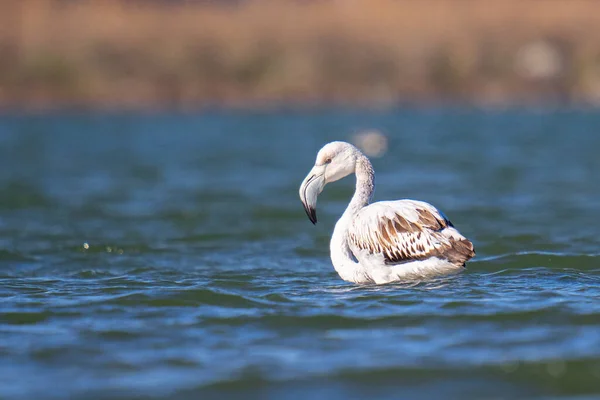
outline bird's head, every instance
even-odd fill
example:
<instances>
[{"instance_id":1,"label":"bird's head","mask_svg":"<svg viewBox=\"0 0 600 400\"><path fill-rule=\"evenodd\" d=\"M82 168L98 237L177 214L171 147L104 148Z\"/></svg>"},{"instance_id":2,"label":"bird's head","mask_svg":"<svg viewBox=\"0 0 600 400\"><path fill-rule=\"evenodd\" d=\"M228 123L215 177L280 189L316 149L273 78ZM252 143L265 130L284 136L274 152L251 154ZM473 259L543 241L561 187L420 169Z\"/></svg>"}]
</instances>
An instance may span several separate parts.
<instances>
[{"instance_id":1,"label":"bird's head","mask_svg":"<svg viewBox=\"0 0 600 400\"><path fill-rule=\"evenodd\" d=\"M317 222L316 209L317 198L327 183L331 183L347 176L355 172L358 150L351 144L344 142L332 142L327 144L318 152L314 166L308 174L302 183L299 190L299 194L305 210L309 218L314 225Z\"/></svg>"}]
</instances>

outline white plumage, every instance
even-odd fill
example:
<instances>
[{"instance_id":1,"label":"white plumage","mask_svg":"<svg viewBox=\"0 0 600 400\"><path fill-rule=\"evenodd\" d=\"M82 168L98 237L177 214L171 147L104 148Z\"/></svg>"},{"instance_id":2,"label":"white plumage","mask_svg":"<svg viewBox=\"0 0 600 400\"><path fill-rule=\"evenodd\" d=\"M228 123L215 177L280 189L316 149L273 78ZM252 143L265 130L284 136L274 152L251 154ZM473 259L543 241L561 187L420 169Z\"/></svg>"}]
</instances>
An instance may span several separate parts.
<instances>
[{"instance_id":1,"label":"white plumage","mask_svg":"<svg viewBox=\"0 0 600 400\"><path fill-rule=\"evenodd\" d=\"M324 146L318 153L315 165L300 187L300 197L311 222L316 223L316 200L326 184L353 173L357 174L356 191L345 212L335 226L330 245L332 264L342 279L356 283L374 283L379 284L418 278L438 276L458 272L464 268L465 262L475 255L472 243L458 232L444 214L426 202L411 200L385 201L369 204L374 190L374 173L371 163L356 147L344 142L333 142Z\"/></svg>"}]
</instances>

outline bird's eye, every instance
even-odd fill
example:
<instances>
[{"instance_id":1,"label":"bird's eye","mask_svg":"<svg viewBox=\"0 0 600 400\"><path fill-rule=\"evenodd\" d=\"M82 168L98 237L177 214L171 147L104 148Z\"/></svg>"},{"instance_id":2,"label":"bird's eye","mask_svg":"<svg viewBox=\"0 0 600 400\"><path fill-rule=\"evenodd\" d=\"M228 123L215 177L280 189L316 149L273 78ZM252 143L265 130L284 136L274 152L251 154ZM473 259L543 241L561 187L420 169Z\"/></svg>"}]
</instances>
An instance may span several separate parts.
<instances>
[{"instance_id":1,"label":"bird's eye","mask_svg":"<svg viewBox=\"0 0 600 400\"><path fill-rule=\"evenodd\" d=\"M327 158L325 161L325 164L329 164L333 161L332 160L331 158Z\"/></svg>"}]
</instances>

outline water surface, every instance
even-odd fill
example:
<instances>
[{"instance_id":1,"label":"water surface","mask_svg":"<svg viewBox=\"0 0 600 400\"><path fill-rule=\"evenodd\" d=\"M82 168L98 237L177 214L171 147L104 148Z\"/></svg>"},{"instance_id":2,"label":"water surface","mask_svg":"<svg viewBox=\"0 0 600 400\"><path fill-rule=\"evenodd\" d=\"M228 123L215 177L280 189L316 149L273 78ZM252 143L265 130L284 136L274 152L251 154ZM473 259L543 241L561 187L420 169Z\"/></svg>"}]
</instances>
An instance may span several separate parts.
<instances>
[{"instance_id":1,"label":"water surface","mask_svg":"<svg viewBox=\"0 0 600 400\"><path fill-rule=\"evenodd\" d=\"M341 111L256 113L224 112L197 114L69 114L0 117L0 397L17 399L74 398L262 398L285 399L328 398L522 398L592 398L600 395L600 180L600 113L585 111L491 111L432 109L385 112ZM312 226L303 211L296 192L322 144L333 139L349 140L362 129L378 129L389 136L389 150L373 162L377 175L376 199L420 198L439 207L476 246L477 256L462 275L425 282L379 286L358 286L342 281L331 267L327 245L334 224L353 192L353 177L328 186L319 200L319 225Z\"/></svg>"}]
</instances>

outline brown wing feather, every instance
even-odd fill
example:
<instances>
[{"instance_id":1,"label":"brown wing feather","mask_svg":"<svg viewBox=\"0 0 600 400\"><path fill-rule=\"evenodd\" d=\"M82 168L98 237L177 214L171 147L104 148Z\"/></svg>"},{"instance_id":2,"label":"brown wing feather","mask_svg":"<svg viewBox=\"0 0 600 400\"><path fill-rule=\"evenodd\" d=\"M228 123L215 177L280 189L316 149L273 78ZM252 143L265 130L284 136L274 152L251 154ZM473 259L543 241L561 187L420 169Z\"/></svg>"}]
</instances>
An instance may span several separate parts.
<instances>
[{"instance_id":1,"label":"brown wing feather","mask_svg":"<svg viewBox=\"0 0 600 400\"><path fill-rule=\"evenodd\" d=\"M432 257L437 257L458 265L462 265L475 255L473 244L467 239L459 235L448 235L443 231L453 225L441 215L437 215L425 208L415 208L418 218L412 221L397 212L392 214L386 213L360 229L360 234L356 234L356 229L350 232L349 239L356 248L367 251L373 254L383 253L385 263L394 264L426 259Z\"/></svg>"}]
</instances>

